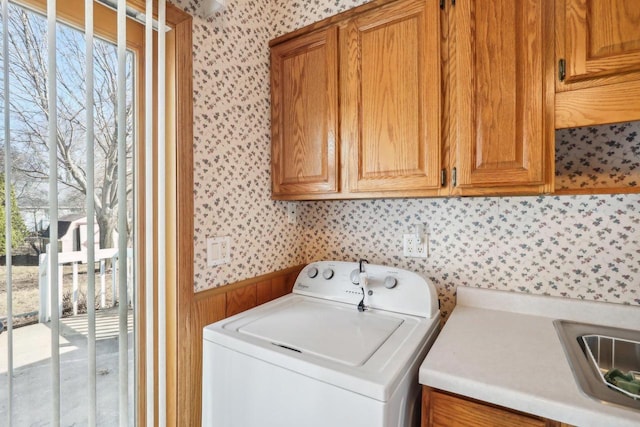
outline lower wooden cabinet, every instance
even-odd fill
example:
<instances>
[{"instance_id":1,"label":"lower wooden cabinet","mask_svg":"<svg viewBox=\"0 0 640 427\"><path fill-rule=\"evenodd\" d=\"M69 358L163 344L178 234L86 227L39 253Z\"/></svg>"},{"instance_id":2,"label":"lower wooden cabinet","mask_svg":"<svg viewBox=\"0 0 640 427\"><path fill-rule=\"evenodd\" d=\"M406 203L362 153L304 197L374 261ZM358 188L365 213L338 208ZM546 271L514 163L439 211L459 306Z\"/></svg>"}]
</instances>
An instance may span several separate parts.
<instances>
[{"instance_id":1,"label":"lower wooden cabinet","mask_svg":"<svg viewBox=\"0 0 640 427\"><path fill-rule=\"evenodd\" d=\"M487 403L423 386L422 395L422 427L450 426L463 427L482 427L486 426L497 427L511 427L516 426L529 427L569 427L568 425L558 422L493 405Z\"/></svg>"}]
</instances>

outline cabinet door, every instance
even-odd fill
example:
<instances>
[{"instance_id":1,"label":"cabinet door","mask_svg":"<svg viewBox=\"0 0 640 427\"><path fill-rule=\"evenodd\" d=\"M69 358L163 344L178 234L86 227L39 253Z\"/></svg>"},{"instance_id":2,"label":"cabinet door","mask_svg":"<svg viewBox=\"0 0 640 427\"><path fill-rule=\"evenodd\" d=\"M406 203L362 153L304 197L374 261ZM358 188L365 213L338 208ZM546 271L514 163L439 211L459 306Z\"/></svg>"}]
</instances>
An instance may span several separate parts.
<instances>
[{"instance_id":1,"label":"cabinet door","mask_svg":"<svg viewBox=\"0 0 640 427\"><path fill-rule=\"evenodd\" d=\"M565 61L564 79L556 78L555 119L556 128L577 127L640 120L640 5L638 0L557 0L556 5L556 64Z\"/></svg>"},{"instance_id":2,"label":"cabinet door","mask_svg":"<svg viewBox=\"0 0 640 427\"><path fill-rule=\"evenodd\" d=\"M570 427L558 422L500 407L454 394L443 392L423 386L422 395L422 427L452 426L465 427L509 427L513 426L524 427Z\"/></svg>"},{"instance_id":3,"label":"cabinet door","mask_svg":"<svg viewBox=\"0 0 640 427\"><path fill-rule=\"evenodd\" d=\"M272 188L274 196L302 195L338 192L338 156L336 138L338 134L338 73L337 28L331 27L325 30L299 37L273 47L271 51L272 140Z\"/></svg>"},{"instance_id":4,"label":"cabinet door","mask_svg":"<svg viewBox=\"0 0 640 427\"><path fill-rule=\"evenodd\" d=\"M564 0L565 8L565 22L558 27L564 29L566 70L565 80L569 82L577 80L604 76L640 70L640 3L636 0Z\"/></svg>"},{"instance_id":5,"label":"cabinet door","mask_svg":"<svg viewBox=\"0 0 640 427\"><path fill-rule=\"evenodd\" d=\"M452 74L453 118L457 132L450 145L455 146L455 162L458 192L465 194L482 193L464 189L482 189L486 192L499 192L502 186L504 192L527 193L544 191L542 186L545 182L549 161L547 147L553 135L553 122L548 116L553 110L553 79L547 61L553 61L552 31L549 27L553 21L552 9L547 0L495 0L491 1L465 0L452 7L455 36L452 53L455 69Z\"/></svg>"},{"instance_id":6,"label":"cabinet door","mask_svg":"<svg viewBox=\"0 0 640 427\"><path fill-rule=\"evenodd\" d=\"M440 57L440 12L437 0L410 0L393 3L364 14L350 21L341 34L341 93L342 143L348 145L348 184L350 192L392 192L396 195L440 187L441 152L440 133L441 98Z\"/></svg>"}]
</instances>

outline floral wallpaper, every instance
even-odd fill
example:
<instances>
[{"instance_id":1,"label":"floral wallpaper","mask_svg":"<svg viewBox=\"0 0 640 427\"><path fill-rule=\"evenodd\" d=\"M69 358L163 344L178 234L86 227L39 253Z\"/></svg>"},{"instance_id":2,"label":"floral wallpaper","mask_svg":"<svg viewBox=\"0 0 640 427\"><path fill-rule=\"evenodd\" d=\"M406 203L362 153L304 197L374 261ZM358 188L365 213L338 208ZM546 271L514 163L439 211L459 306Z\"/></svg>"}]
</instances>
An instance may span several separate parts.
<instances>
[{"instance_id":1,"label":"floral wallpaper","mask_svg":"<svg viewBox=\"0 0 640 427\"><path fill-rule=\"evenodd\" d=\"M444 316L449 314L455 303L455 288L461 285L640 305L640 195L562 196L377 200L304 203L301 215L304 219L306 253L308 261L324 259L353 260L364 258L375 264L387 264L421 273L436 286L442 304L441 311ZM429 257L425 259L403 257L402 251L402 234L409 232L411 224L425 224L428 231Z\"/></svg>"},{"instance_id":2,"label":"floral wallpaper","mask_svg":"<svg viewBox=\"0 0 640 427\"><path fill-rule=\"evenodd\" d=\"M271 22L272 38L274 38L328 17L363 4L368 3L368 0L303 0L299 1L279 0L272 0L272 20Z\"/></svg>"},{"instance_id":3,"label":"floral wallpaper","mask_svg":"<svg viewBox=\"0 0 640 427\"><path fill-rule=\"evenodd\" d=\"M174 0L174 4L193 15L194 75L194 225L195 287L196 291L227 284L297 265L305 262L299 226L288 224L286 218L287 203L272 201L270 197L270 140L269 57L268 42L271 37L268 26L271 4L270 0L228 0L224 11L205 20L198 16L200 0ZM206 238L216 236L231 236L231 263L219 266L207 267Z\"/></svg>"},{"instance_id":4,"label":"floral wallpaper","mask_svg":"<svg viewBox=\"0 0 640 427\"><path fill-rule=\"evenodd\" d=\"M416 271L429 278L438 289L444 316L449 314L455 302L455 288L459 285L475 286L640 305L640 195L566 196L407 199L308 202L275 202L270 200L269 39L366 2L353 0L235 0L227 2L226 10L206 20L194 18L195 186L195 287L198 291L238 281L301 263L322 259L355 260L363 257L374 263L388 264ZM639 185L640 122L557 131L557 187L576 186ZM405 258L402 254L402 236L412 224L426 224L429 235L430 255L427 259ZM231 235L232 263L218 267L206 267L206 236ZM286 209L292 203L298 208L298 224L287 224ZM199 0L175 0L177 5L194 14Z\"/></svg>"},{"instance_id":5,"label":"floral wallpaper","mask_svg":"<svg viewBox=\"0 0 640 427\"><path fill-rule=\"evenodd\" d=\"M572 129L566 129L556 132L556 189L570 188L616 187L635 186L640 186L640 123L634 122L610 125Z\"/></svg>"}]
</instances>

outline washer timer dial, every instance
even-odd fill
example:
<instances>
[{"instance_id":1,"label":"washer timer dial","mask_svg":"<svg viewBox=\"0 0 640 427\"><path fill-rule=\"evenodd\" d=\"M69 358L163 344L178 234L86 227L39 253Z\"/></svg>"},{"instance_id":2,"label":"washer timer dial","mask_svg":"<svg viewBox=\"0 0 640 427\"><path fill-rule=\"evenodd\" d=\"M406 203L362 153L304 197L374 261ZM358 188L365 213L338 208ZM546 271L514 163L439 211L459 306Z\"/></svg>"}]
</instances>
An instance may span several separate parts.
<instances>
[{"instance_id":1,"label":"washer timer dial","mask_svg":"<svg viewBox=\"0 0 640 427\"><path fill-rule=\"evenodd\" d=\"M322 274L325 279L328 280L332 278L334 274L334 272L332 269L328 268L328 269L323 270Z\"/></svg>"},{"instance_id":2,"label":"washer timer dial","mask_svg":"<svg viewBox=\"0 0 640 427\"><path fill-rule=\"evenodd\" d=\"M315 267L310 267L307 272L307 276L310 278L315 278L318 274L318 269Z\"/></svg>"}]
</instances>

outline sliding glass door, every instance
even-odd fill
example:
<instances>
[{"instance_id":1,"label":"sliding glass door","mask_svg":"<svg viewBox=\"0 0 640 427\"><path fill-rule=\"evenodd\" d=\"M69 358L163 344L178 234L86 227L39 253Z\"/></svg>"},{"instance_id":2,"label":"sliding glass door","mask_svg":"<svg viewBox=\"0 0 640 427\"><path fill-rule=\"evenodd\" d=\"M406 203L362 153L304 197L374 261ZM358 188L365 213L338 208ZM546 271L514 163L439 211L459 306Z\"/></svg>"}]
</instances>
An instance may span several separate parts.
<instances>
[{"instance_id":1,"label":"sliding glass door","mask_svg":"<svg viewBox=\"0 0 640 427\"><path fill-rule=\"evenodd\" d=\"M136 407L136 353L135 324L139 321L138 298L140 287L140 230L144 230L140 184L144 171L145 119L144 115L145 25L128 18L122 1L118 12L97 2L78 0L37 0L3 1L2 54L0 61L0 96L4 119L0 123L2 165L0 198L3 205L2 236L0 246L0 425L134 425Z\"/></svg>"}]
</instances>

